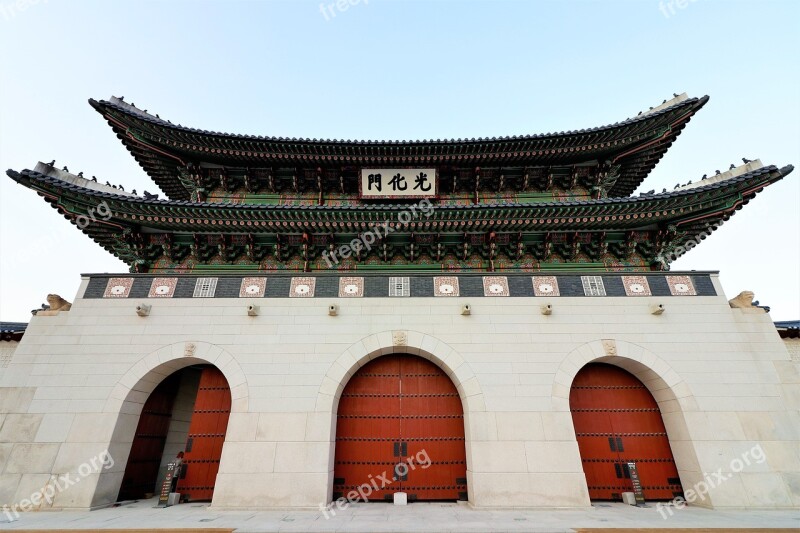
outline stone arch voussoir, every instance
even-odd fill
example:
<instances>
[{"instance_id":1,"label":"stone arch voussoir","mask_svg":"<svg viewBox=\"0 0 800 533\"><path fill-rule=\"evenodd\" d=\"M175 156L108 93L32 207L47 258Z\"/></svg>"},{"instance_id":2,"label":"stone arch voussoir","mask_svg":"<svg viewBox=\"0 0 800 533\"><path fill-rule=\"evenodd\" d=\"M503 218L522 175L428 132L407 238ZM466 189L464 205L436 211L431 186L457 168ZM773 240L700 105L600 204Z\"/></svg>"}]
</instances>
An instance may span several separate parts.
<instances>
[{"instance_id":1,"label":"stone arch voussoir","mask_svg":"<svg viewBox=\"0 0 800 533\"><path fill-rule=\"evenodd\" d=\"M210 343L195 341L186 341L167 345L149 354L132 366L117 382L105 404L103 412L114 413L138 414L137 405L139 410L149 395L162 380L177 370L193 365L202 364L212 364L223 373L230 387L232 403L231 412L247 412L249 396L246 376L235 358L222 348Z\"/></svg>"},{"instance_id":2,"label":"stone arch voussoir","mask_svg":"<svg viewBox=\"0 0 800 533\"><path fill-rule=\"evenodd\" d=\"M569 353L558 368L554 380L552 393L553 409L557 411L569 411L569 397L571 384L580 369L591 362L602 362L615 365L631 373L644 383L659 403L670 401L680 403L683 411L696 410L694 399L688 386L680 376L661 358L641 346L629 342L612 339L602 339L583 344Z\"/></svg>"}]
</instances>

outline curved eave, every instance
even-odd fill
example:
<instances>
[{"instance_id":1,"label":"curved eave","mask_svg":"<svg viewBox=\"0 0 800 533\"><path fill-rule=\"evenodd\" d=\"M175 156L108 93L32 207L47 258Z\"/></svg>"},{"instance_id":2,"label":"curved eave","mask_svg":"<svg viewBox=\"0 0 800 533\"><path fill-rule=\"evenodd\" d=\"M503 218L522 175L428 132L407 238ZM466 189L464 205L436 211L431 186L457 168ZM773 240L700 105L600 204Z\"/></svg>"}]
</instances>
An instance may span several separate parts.
<instances>
[{"instance_id":1,"label":"curved eave","mask_svg":"<svg viewBox=\"0 0 800 533\"><path fill-rule=\"evenodd\" d=\"M567 165L596 160L612 161L621 165L620 177L610 191L610 196L628 196L641 183L677 137L695 112L705 105L709 96L688 98L667 107L610 125L566 132L492 138L409 141L353 141L304 139L230 134L184 127L156 117L126 103L89 99L91 106L101 113L126 147L165 194L172 199L189 199L189 193L177 178L177 167L190 162L205 162L229 166L347 166L370 165L384 166L424 164L470 166L495 165Z\"/></svg>"},{"instance_id":2,"label":"curved eave","mask_svg":"<svg viewBox=\"0 0 800 533\"><path fill-rule=\"evenodd\" d=\"M33 171L26 170L19 173L12 170L7 170L7 175L19 183L34 191L82 232L93 240L111 254L130 264L136 258L119 255L112 245L116 235L121 235L131 225L121 224L111 218L104 220L105 217L97 215L87 224L82 224L78 217L82 215L86 216L90 207L94 209L103 201L96 198L93 191L82 187L78 187L58 179L48 177ZM42 186L48 180L58 183L55 187ZM68 195L67 190L71 188L81 192L77 195ZM114 196L123 200L125 196L100 193L101 196ZM79 204L74 204L73 197L84 200ZM65 205L64 198L68 199Z\"/></svg>"},{"instance_id":3,"label":"curved eave","mask_svg":"<svg viewBox=\"0 0 800 533\"><path fill-rule=\"evenodd\" d=\"M496 232L579 232L630 231L673 228L688 234L700 227L726 220L765 187L781 179L794 169L791 165L780 168L769 166L705 186L639 197L530 204L509 204L458 206L437 206L429 218L419 217L414 220L417 226L400 230L433 233ZM387 220L397 220L397 214L408 210L409 205L386 205L345 207L236 205L167 200L150 200L89 189L29 170L18 172L9 169L8 176L39 194L74 224L79 216L105 202L110 212L109 218L96 216L81 230L113 254L115 238L128 229L162 233L358 233Z\"/></svg>"}]
</instances>

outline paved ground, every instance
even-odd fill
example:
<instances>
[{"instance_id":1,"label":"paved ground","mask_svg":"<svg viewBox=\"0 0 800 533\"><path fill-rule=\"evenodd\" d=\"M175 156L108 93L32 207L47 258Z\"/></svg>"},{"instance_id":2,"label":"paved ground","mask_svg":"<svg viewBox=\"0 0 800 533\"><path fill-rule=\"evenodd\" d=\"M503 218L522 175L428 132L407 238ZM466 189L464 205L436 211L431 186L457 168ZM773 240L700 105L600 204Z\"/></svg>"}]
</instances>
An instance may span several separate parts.
<instances>
[{"instance_id":1,"label":"paved ground","mask_svg":"<svg viewBox=\"0 0 800 533\"><path fill-rule=\"evenodd\" d=\"M0 511L0 530L106 529L118 529L217 528L242 532L370 532L381 533L408 532L412 533L441 532L568 532L578 530L633 528L637 530L652 528L720 528L726 530L737 528L785 528L792 531L800 531L800 510L776 511L713 511L700 508L675 509L665 520L655 506L640 508L620 504L600 504L587 510L514 510L500 511L476 510L462 504L448 503L416 503L403 507L380 503L358 503L327 518L319 511L218 511L209 509L206 504L183 504L168 508L154 508L156 499L89 512L46 511L20 514L16 520L9 522L8 516Z\"/></svg>"}]
</instances>

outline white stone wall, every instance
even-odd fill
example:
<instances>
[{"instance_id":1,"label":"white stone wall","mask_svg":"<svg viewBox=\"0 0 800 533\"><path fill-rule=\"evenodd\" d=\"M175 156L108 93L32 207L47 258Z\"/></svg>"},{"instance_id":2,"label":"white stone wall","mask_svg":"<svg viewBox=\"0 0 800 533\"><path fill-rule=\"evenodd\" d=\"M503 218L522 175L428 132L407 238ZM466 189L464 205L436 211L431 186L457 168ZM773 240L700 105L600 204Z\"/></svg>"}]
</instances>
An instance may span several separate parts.
<instances>
[{"instance_id":1,"label":"white stone wall","mask_svg":"<svg viewBox=\"0 0 800 533\"><path fill-rule=\"evenodd\" d=\"M231 386L233 405L213 502L215 508L316 508L331 498L336 404L347 379L365 362L386 353L406 352L432 359L450 375L462 396L466 425L469 501L477 507L580 507L590 505L568 404L569 386L578 369L590 361L609 361L634 373L650 388L661 408L684 489L691 488L717 469L727 478L696 504L711 507L783 508L800 506L800 378L768 315L759 310L731 309L715 276L716 297L552 297L553 315L540 314L543 298L414 298L150 299L150 317L136 316L136 299L88 299L76 298L71 311L32 320L14 358L0 380L0 504L14 505L49 486L53 474L79 473L82 464L107 448L116 463L39 503L39 508L89 508L115 501L140 409L150 391L169 373L191 364L213 363L223 371ZM767 459L738 468L736 461L758 447ZM247 316L246 305L260 304L260 316ZM650 314L652 303L665 303L663 315ZM331 303L339 305L338 317L327 315ZM405 345L396 345L399 330L407 333ZM460 315L464 302L472 305L472 315Z\"/></svg>"},{"instance_id":2,"label":"white stone wall","mask_svg":"<svg viewBox=\"0 0 800 533\"><path fill-rule=\"evenodd\" d=\"M18 341L0 341L0 376L4 370L10 364L17 347L19 343Z\"/></svg>"}]
</instances>

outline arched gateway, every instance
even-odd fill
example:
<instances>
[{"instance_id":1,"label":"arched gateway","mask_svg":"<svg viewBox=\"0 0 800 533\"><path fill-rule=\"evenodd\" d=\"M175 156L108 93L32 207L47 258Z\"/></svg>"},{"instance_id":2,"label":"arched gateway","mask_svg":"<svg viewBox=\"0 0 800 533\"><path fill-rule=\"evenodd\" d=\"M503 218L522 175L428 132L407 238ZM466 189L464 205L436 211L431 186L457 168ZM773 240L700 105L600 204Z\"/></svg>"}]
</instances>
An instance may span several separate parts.
<instances>
[{"instance_id":1,"label":"arched gateway","mask_svg":"<svg viewBox=\"0 0 800 533\"><path fill-rule=\"evenodd\" d=\"M175 458L178 451L183 453L183 469L178 481L177 490L184 499L191 501L211 501L221 457L231 406L231 394L227 380L220 370L210 365L198 365L181 369L168 376L154 389L145 402L138 422L117 500L141 499L158 492L157 482L167 463Z\"/></svg>"},{"instance_id":2,"label":"arched gateway","mask_svg":"<svg viewBox=\"0 0 800 533\"><path fill-rule=\"evenodd\" d=\"M602 363L590 363L581 369L573 380L569 401L576 435L591 500L620 500L622 492L633 491L628 463L634 462L641 482L644 497L649 500L669 500L683 493L663 420L657 403L647 388L632 374L614 365Z\"/></svg>"},{"instance_id":3,"label":"arched gateway","mask_svg":"<svg viewBox=\"0 0 800 533\"><path fill-rule=\"evenodd\" d=\"M371 501L390 500L395 492L407 492L409 500L467 500L465 436L462 405L458 391L445 372L428 360L410 354L390 354L378 358L361 367L346 385L340 399L337 419L333 498L346 497L353 491L359 492L359 499Z\"/></svg>"}]
</instances>

